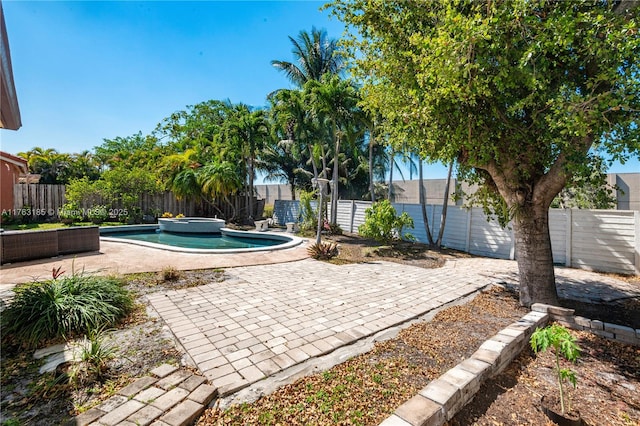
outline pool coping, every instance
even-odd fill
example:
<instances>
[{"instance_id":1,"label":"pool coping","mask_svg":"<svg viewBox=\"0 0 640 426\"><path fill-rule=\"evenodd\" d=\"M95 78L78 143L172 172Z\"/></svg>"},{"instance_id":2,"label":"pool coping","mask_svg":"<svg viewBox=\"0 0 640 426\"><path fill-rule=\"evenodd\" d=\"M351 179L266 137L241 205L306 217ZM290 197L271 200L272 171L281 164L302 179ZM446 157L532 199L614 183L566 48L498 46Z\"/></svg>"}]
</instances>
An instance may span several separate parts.
<instances>
[{"instance_id":1,"label":"pool coping","mask_svg":"<svg viewBox=\"0 0 640 426\"><path fill-rule=\"evenodd\" d=\"M100 240L104 241L142 246L161 250L185 253L206 254L222 254L245 253L271 251L288 249L300 245L305 241L301 238L290 234L285 235L281 232L268 232L246 231L236 230L228 228L221 228L221 232L226 235L240 237L240 238L249 236L252 238L263 239L281 240L285 242L277 245L251 248L223 249L206 249L186 248L148 242L121 238L116 238L105 236L110 233L126 231L143 231L155 229L159 229L159 224L150 224L148 225L128 225L104 227L100 227Z\"/></svg>"}]
</instances>

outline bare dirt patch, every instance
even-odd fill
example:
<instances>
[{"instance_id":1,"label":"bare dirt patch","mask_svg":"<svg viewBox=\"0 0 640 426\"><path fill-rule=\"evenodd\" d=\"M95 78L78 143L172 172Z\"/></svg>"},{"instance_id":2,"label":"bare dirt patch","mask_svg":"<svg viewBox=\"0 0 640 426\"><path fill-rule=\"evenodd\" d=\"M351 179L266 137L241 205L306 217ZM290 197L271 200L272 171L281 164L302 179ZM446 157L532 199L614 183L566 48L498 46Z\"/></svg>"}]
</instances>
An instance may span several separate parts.
<instances>
[{"instance_id":1,"label":"bare dirt patch","mask_svg":"<svg viewBox=\"0 0 640 426\"><path fill-rule=\"evenodd\" d=\"M563 368L570 368L576 372L578 386L574 389L569 386L568 391L572 407L578 411L587 425L631 426L640 424L640 348L607 340L589 333L572 331L582 349L582 355L575 365L563 361ZM550 352L534 354L528 348L502 373L484 384L473 401L464 408L448 425L452 426L475 425L554 425L542 411L540 401L542 396L550 397L558 394L556 377L554 371L555 359Z\"/></svg>"}]
</instances>

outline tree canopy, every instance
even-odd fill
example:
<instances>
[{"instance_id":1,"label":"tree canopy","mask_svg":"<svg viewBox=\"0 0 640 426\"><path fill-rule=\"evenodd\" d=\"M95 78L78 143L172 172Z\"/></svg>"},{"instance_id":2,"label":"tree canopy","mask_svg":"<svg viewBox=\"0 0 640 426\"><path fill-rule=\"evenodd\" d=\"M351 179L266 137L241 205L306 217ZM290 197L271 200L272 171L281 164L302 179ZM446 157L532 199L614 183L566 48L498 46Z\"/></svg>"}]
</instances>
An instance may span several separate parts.
<instances>
[{"instance_id":1,"label":"tree canopy","mask_svg":"<svg viewBox=\"0 0 640 426\"><path fill-rule=\"evenodd\" d=\"M483 185L486 204L505 219L513 219L521 284L521 303L528 305L535 301L557 303L549 234L547 211L553 199L588 160L590 151L604 151L613 159L624 160L640 151L638 120L640 111L638 8L630 2L594 1L493 1L489 2L436 0L422 2L394 1L338 0L332 3L334 14L357 31L346 41L359 78L364 81L363 94L365 104L381 113L389 135L395 142L408 141L430 160L458 160L459 176Z\"/></svg>"}]
</instances>

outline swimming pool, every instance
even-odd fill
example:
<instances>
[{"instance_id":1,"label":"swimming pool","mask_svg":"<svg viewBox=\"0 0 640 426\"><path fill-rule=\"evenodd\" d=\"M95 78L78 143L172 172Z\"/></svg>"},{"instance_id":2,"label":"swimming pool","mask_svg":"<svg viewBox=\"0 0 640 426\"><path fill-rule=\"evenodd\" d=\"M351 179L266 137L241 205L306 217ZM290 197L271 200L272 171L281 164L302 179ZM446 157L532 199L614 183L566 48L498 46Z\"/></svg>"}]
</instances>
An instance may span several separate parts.
<instances>
[{"instance_id":1,"label":"swimming pool","mask_svg":"<svg viewBox=\"0 0 640 426\"><path fill-rule=\"evenodd\" d=\"M101 240L133 244L166 250L196 253L226 253L276 250L295 246L303 242L300 238L282 233L263 233L233 230L224 227L219 234L176 233L160 231L158 225L141 225L139 226L117 226L100 228Z\"/></svg>"}]
</instances>

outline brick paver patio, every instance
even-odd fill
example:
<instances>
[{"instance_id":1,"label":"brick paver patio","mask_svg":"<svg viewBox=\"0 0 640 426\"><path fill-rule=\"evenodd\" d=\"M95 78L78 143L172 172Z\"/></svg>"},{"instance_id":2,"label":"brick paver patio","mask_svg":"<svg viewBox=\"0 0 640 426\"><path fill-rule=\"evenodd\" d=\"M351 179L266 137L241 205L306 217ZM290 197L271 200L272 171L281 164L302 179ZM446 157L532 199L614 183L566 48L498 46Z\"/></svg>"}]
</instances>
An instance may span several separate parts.
<instances>
[{"instance_id":1,"label":"brick paver patio","mask_svg":"<svg viewBox=\"0 0 640 426\"><path fill-rule=\"evenodd\" d=\"M227 269L228 279L223 282L148 296L150 302L166 323L202 373L217 386L221 394L228 394L300 362L324 354L390 327L405 322L496 282L516 282L518 265L512 261L473 258L451 261L441 269L426 269L389 262L343 265L335 265L308 259L298 262ZM604 277L584 271L558 268L559 291L563 297L586 290L584 283L590 276L603 287L589 286L589 297L604 300L625 296L624 283L611 279L616 291L602 281Z\"/></svg>"}]
</instances>

